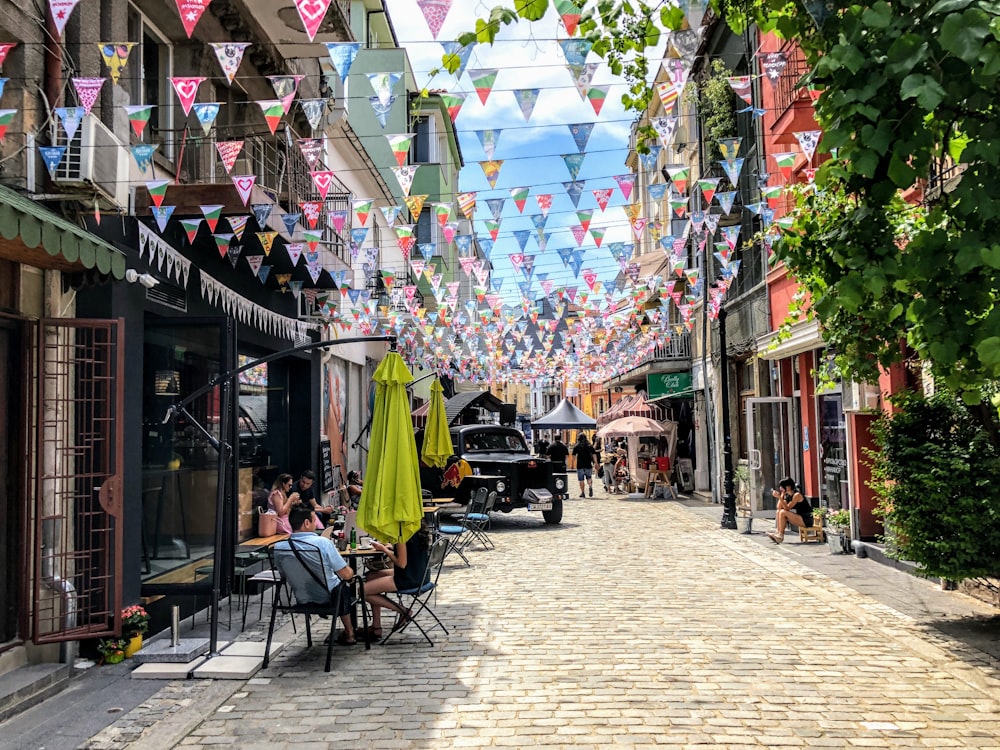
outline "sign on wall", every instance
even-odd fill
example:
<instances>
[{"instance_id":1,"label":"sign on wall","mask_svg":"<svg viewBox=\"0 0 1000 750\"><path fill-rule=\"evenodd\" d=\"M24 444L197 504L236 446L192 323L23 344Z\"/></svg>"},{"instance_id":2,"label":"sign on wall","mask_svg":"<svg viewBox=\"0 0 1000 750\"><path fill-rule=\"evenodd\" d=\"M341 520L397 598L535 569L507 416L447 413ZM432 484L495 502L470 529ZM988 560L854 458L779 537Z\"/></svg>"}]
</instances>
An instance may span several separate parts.
<instances>
[{"instance_id":1,"label":"sign on wall","mask_svg":"<svg viewBox=\"0 0 1000 750\"><path fill-rule=\"evenodd\" d=\"M690 398L693 396L692 385L692 376L690 372L676 372L674 373L663 373L647 375L647 393L650 400L663 397Z\"/></svg>"}]
</instances>

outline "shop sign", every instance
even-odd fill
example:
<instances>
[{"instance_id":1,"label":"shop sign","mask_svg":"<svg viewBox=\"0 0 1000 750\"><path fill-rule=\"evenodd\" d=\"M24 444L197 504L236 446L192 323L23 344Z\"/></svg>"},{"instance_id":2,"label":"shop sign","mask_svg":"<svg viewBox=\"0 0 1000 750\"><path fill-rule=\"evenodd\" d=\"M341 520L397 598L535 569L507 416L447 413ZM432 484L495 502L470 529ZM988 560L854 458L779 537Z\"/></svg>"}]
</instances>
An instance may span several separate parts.
<instances>
[{"instance_id":1,"label":"shop sign","mask_svg":"<svg viewBox=\"0 0 1000 750\"><path fill-rule=\"evenodd\" d=\"M647 375L647 391L649 400L665 397L690 398L693 396L692 387L692 376L690 372L676 372L674 373L663 373Z\"/></svg>"}]
</instances>

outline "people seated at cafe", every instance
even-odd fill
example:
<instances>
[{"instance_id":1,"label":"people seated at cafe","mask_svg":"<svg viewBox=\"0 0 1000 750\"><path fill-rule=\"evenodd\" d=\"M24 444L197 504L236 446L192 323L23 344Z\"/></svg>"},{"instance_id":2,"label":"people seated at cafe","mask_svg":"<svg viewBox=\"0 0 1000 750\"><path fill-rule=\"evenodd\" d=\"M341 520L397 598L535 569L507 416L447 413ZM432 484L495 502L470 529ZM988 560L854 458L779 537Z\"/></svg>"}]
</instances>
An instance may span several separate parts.
<instances>
[{"instance_id":1,"label":"people seated at cafe","mask_svg":"<svg viewBox=\"0 0 1000 750\"><path fill-rule=\"evenodd\" d=\"M349 503L352 508L357 508L363 489L363 482L359 472L355 470L350 470L347 475L346 486Z\"/></svg>"},{"instance_id":2,"label":"people seated at cafe","mask_svg":"<svg viewBox=\"0 0 1000 750\"><path fill-rule=\"evenodd\" d=\"M319 522L317 530L321 530L329 524L335 508L331 505L320 505L315 496L315 473L307 468L301 474L299 479L292 485L292 492L299 494L301 502L313 508Z\"/></svg>"},{"instance_id":3,"label":"people seated at cafe","mask_svg":"<svg viewBox=\"0 0 1000 750\"><path fill-rule=\"evenodd\" d=\"M282 473L277 476L272 485L272 489L268 499L268 508L277 514L277 533L288 534L293 530L289 521L289 513L293 506L299 503L300 497L298 493L291 492L294 481L292 476L286 473Z\"/></svg>"},{"instance_id":4,"label":"people seated at cafe","mask_svg":"<svg viewBox=\"0 0 1000 750\"><path fill-rule=\"evenodd\" d=\"M304 504L297 504L290 509L288 519L293 531L289 539L278 542L274 547L274 562L286 579L298 604L325 604L336 588L341 587L339 613L344 629L336 641L342 645L355 645L356 639L350 615L352 608L350 581L354 576L354 572L337 550L336 546L330 539L317 535L313 510ZM322 570L318 564L322 559ZM295 554L296 549L301 558Z\"/></svg>"},{"instance_id":5,"label":"people seated at cafe","mask_svg":"<svg viewBox=\"0 0 1000 750\"><path fill-rule=\"evenodd\" d=\"M388 608L396 613L396 622L393 631L403 627L410 618L410 613L384 594L391 592L417 589L426 582L425 577L431 542L431 535L426 523L422 522L421 527L405 544L394 544L386 545L374 540L371 546L387 555L393 567L383 570L370 571L365 577L365 597L372 610L372 628L371 635L376 638L382 637L381 609Z\"/></svg>"}]
</instances>

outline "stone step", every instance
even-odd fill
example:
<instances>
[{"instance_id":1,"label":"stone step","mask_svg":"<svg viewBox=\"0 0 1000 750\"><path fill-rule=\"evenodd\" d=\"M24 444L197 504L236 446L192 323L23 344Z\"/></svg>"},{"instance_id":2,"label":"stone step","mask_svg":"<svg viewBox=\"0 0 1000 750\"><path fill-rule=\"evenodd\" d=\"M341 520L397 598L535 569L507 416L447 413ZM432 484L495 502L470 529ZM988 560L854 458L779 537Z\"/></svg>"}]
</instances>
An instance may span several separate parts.
<instances>
[{"instance_id":1,"label":"stone step","mask_svg":"<svg viewBox=\"0 0 1000 750\"><path fill-rule=\"evenodd\" d=\"M0 723L17 714L58 693L68 685L72 672L71 665L43 663L23 666L0 676Z\"/></svg>"}]
</instances>

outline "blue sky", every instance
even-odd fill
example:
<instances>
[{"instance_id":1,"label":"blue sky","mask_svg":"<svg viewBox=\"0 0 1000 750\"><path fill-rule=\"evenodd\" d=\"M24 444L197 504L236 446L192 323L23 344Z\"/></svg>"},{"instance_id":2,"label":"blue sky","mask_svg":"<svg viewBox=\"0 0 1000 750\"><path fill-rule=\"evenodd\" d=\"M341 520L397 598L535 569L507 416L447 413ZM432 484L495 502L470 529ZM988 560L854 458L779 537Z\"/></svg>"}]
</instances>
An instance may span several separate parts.
<instances>
[{"instance_id":1,"label":"blue sky","mask_svg":"<svg viewBox=\"0 0 1000 750\"><path fill-rule=\"evenodd\" d=\"M581 247L586 251L582 269L592 269L609 285L618 273L618 264L607 249L609 242L633 242L632 233L621 206L626 202L613 177L629 171L625 164L634 113L626 112L620 100L626 85L602 63L591 84L612 84L600 116L596 116L590 102L580 97L557 41L568 37L553 6L542 21L504 28L494 46L476 45L466 69L495 68L501 69L485 106L481 104L467 72L458 78L443 71L431 80L428 72L440 66L443 42L455 39L460 33L473 29L477 15L486 16L492 3L455 1L435 42L415 0L388 0L387 4L400 44L407 49L417 84L469 95L455 123L466 164L460 179L461 191L479 191L475 227L478 236L488 236L482 218L490 218L485 199L507 197L500 232L492 257L495 276L505 277L503 292L509 299L524 274L514 272L508 256L522 251L511 232L526 229L532 233L523 253L535 256L534 298L543 294L536 275L543 273L558 286L586 288L582 270L578 278L560 261L557 248L578 247L569 227L579 223L575 208L562 183L572 179L560 155L578 152L568 124L595 123L578 179L587 181L578 209L594 209L592 227L607 227L601 249L588 234ZM491 190L479 162L488 159L475 130L501 129L494 159L505 160L495 190ZM545 231L552 233L544 253L538 249L532 215L541 213L534 195L551 192L553 199ZM513 93L514 89L538 88L542 90L530 120L526 122ZM531 187L523 215L519 213L510 197L510 188ZM608 209L602 213L591 191L602 188L615 188ZM600 59L591 53L586 62L597 63Z\"/></svg>"}]
</instances>

